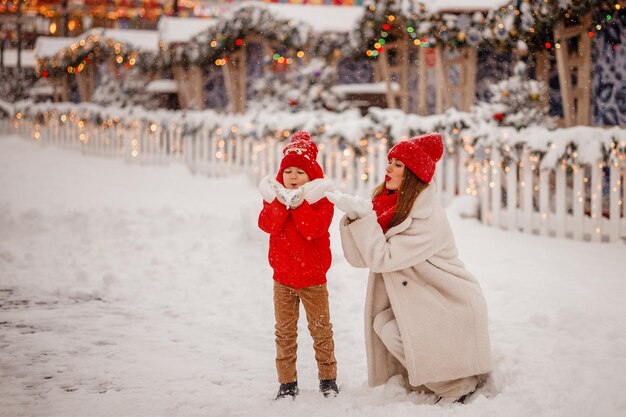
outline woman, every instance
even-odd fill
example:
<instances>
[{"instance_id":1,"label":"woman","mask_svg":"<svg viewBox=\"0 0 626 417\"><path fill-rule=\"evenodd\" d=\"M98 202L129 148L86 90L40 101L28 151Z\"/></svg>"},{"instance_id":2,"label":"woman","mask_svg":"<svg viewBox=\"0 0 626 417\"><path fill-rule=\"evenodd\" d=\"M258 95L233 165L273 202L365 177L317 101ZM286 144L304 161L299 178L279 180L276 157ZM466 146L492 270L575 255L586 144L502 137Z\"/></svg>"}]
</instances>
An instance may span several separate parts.
<instances>
[{"instance_id":1,"label":"woman","mask_svg":"<svg viewBox=\"0 0 626 417\"><path fill-rule=\"evenodd\" d=\"M403 374L412 387L425 388L436 395L440 404L466 401L491 370L491 357L487 321L487 306L479 284L458 258L454 238L444 211L437 202L435 185L431 183L436 163L443 155L443 143L441 134L431 133L396 144L389 150L385 181L374 190L373 201L338 193L325 193L329 200L346 213L340 223L342 244L346 260L355 267L365 267L370 269L365 308L365 331L369 385L384 385L391 376Z\"/></svg>"}]
</instances>

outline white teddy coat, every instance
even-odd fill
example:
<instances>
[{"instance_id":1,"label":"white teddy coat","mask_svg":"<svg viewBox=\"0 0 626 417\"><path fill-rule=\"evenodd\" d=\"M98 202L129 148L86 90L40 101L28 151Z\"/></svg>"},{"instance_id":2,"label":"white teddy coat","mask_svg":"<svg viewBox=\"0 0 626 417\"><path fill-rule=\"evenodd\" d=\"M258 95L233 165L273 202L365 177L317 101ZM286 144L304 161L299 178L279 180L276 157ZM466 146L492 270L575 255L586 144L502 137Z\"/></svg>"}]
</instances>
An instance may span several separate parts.
<instances>
[{"instance_id":1,"label":"white teddy coat","mask_svg":"<svg viewBox=\"0 0 626 417\"><path fill-rule=\"evenodd\" d=\"M453 235L443 208L435 200L435 186L432 182L417 198L410 214L402 223L389 229L384 235L374 212L351 223L345 215L340 221L340 230L344 254L349 263L356 267L364 267L370 270L365 307L365 332L369 385L374 386L384 384L393 375L408 373L409 384L417 387L429 382L448 381L468 376L487 374L492 368L486 303L479 282L466 270L459 258ZM403 343L407 366L406 370L388 351L373 329L374 316L390 306L395 315Z\"/></svg>"}]
</instances>

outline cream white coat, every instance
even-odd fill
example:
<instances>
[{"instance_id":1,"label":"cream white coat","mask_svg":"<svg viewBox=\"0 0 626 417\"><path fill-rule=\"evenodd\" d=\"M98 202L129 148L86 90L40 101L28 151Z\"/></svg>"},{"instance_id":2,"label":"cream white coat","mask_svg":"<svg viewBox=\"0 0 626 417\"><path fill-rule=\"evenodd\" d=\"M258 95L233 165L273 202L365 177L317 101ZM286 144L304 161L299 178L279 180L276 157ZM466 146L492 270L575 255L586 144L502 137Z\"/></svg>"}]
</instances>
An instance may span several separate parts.
<instances>
[{"instance_id":1,"label":"cream white coat","mask_svg":"<svg viewBox=\"0 0 626 417\"><path fill-rule=\"evenodd\" d=\"M487 374L492 368L486 303L480 285L459 260L454 238L445 213L435 198L436 186L432 182L417 198L410 214L402 223L383 233L374 212L351 223L345 215L341 220L340 229L344 255L351 265L370 269L365 306L365 332L369 385L374 386L386 383L391 376L398 374L408 375L409 383L415 387L430 382L448 381L467 376ZM373 329L374 316L392 306L402 338L407 364L406 370L388 351Z\"/></svg>"}]
</instances>

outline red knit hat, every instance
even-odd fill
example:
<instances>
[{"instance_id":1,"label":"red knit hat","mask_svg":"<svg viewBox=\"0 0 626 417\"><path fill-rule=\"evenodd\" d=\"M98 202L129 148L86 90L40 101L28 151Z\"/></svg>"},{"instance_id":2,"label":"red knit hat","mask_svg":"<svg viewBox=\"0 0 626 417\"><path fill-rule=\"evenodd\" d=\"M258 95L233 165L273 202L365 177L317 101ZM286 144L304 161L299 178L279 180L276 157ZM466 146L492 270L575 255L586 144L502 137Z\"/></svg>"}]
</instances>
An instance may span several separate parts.
<instances>
[{"instance_id":1,"label":"red knit hat","mask_svg":"<svg viewBox=\"0 0 626 417\"><path fill-rule=\"evenodd\" d=\"M388 159L395 158L404 163L406 167L424 182L429 183L434 175L436 164L443 155L444 148L442 135L438 133L428 133L396 144L390 150L388 154Z\"/></svg>"},{"instance_id":2,"label":"red knit hat","mask_svg":"<svg viewBox=\"0 0 626 417\"><path fill-rule=\"evenodd\" d=\"M276 180L283 185L283 171L287 168L293 166L300 168L306 172L310 180L312 180L324 177L322 169L316 160L318 152L318 148L311 138L308 132L304 131L298 131L291 137L291 143L286 146L283 151L284 156L277 174Z\"/></svg>"}]
</instances>

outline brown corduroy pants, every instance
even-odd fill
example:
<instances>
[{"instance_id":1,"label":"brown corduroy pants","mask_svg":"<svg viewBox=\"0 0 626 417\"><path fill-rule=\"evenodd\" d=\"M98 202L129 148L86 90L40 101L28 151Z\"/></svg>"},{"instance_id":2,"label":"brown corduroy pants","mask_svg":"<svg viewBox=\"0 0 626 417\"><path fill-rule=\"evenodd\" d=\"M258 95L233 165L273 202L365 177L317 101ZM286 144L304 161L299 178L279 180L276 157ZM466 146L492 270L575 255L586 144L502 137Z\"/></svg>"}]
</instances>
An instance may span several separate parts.
<instances>
[{"instance_id":1,"label":"brown corduroy pants","mask_svg":"<svg viewBox=\"0 0 626 417\"><path fill-rule=\"evenodd\" d=\"M318 366L318 379L336 379L336 360L334 354L334 346L332 326L330 319L327 285L296 289L286 286L274 281L274 297L276 348L276 367L280 384L297 381L296 361L297 355L297 337L299 313L299 304L301 300L305 310L308 323L308 327L314 343L315 356Z\"/></svg>"}]
</instances>

